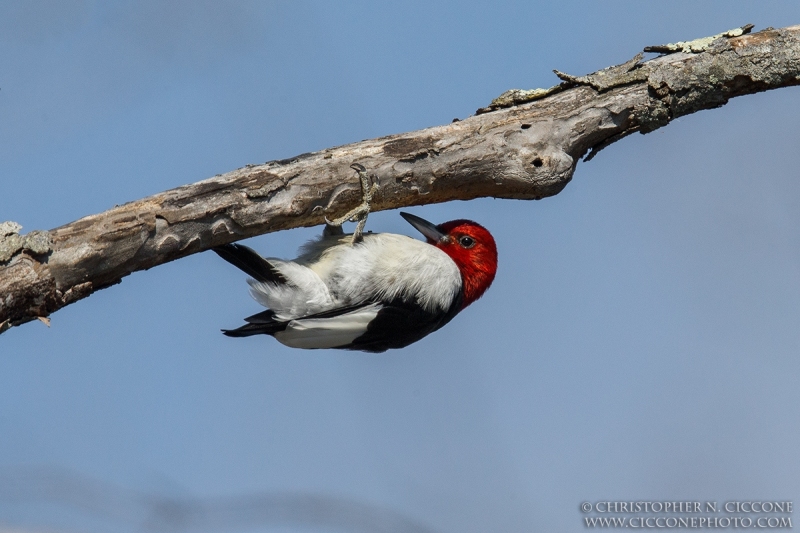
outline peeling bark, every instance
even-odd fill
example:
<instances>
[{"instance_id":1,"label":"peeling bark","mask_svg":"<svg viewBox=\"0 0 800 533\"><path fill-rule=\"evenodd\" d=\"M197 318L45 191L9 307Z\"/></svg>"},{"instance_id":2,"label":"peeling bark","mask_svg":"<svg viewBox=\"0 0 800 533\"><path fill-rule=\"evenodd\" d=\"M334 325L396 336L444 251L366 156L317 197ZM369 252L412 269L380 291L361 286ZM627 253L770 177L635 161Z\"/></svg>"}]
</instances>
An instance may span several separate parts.
<instances>
[{"instance_id":1,"label":"peeling bark","mask_svg":"<svg viewBox=\"0 0 800 533\"><path fill-rule=\"evenodd\" d=\"M565 82L548 90L510 91L470 118L442 126L365 141L244 168L122 205L48 231L20 236L14 223L0 226L0 331L49 314L102 288L118 283L128 274L244 238L285 229L323 224L325 215L332 219L360 203L360 181L349 165L356 162L365 166L379 186L372 203L373 211L480 197L539 199L559 193L571 179L578 161L635 132L648 133L683 115L722 106L732 97L800 84L800 26L748 34L748 26L720 37L649 48L661 51L678 50L645 62L640 54L624 64L579 77L556 72Z\"/></svg>"}]
</instances>

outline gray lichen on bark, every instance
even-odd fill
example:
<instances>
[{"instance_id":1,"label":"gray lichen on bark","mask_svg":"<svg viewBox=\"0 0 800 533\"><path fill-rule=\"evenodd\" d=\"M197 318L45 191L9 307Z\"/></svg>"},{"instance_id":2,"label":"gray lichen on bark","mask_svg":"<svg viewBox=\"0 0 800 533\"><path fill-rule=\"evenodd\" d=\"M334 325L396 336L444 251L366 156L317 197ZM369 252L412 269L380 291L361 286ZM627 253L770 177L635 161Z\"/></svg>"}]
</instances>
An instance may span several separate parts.
<instances>
[{"instance_id":1,"label":"gray lichen on bark","mask_svg":"<svg viewBox=\"0 0 800 533\"><path fill-rule=\"evenodd\" d=\"M48 232L35 230L25 235L18 235L23 226L15 222L7 221L0 224L0 264L6 263L16 254L23 251L29 252L35 255L40 255L48 253L51 249L52 243Z\"/></svg>"},{"instance_id":2,"label":"gray lichen on bark","mask_svg":"<svg viewBox=\"0 0 800 533\"><path fill-rule=\"evenodd\" d=\"M371 203L374 210L482 197L539 199L556 194L569 183L579 160L634 132L650 132L683 115L720 106L736 96L800 84L800 26L733 37L715 38L699 53L674 52L645 62L638 56L621 65L567 80L556 88L539 92L507 94L502 107L488 108L465 120L412 132L384 137L246 167L91 215L52 230L20 236L15 225L2 225L0 242L0 312L0 330L45 316L98 290L120 282L126 275L217 246L252 236L296 227L319 225L351 210L361 201L361 183L349 166L356 162L364 165L379 186Z\"/></svg>"},{"instance_id":3,"label":"gray lichen on bark","mask_svg":"<svg viewBox=\"0 0 800 533\"><path fill-rule=\"evenodd\" d=\"M604 92L616 87L647 80L649 73L649 64L643 64L642 61L644 57L644 53L639 53L630 60L620 65L610 67L585 76L574 76L555 70L554 71L559 78L573 85L587 85L593 88L599 92Z\"/></svg>"}]
</instances>

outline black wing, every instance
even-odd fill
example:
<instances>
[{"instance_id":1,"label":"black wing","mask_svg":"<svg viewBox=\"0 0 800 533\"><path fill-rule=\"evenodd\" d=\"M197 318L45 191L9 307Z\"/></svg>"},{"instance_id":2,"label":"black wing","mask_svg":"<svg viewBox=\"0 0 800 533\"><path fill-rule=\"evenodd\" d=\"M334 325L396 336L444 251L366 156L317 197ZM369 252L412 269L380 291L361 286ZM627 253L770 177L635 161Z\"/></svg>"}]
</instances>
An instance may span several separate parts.
<instances>
[{"instance_id":1,"label":"black wing","mask_svg":"<svg viewBox=\"0 0 800 533\"><path fill-rule=\"evenodd\" d=\"M344 349L378 353L391 349L403 348L419 340L447 324L462 309L462 296L459 294L446 313L429 313L418 306L399 299L385 305L368 325L366 332L347 345L338 348Z\"/></svg>"},{"instance_id":2,"label":"black wing","mask_svg":"<svg viewBox=\"0 0 800 533\"><path fill-rule=\"evenodd\" d=\"M234 330L222 330L223 334L230 337L246 337L254 335L263 334L273 335L278 332L282 331L286 328L287 322L277 320L272 310L268 310L252 315L244 320L249 323Z\"/></svg>"}]
</instances>

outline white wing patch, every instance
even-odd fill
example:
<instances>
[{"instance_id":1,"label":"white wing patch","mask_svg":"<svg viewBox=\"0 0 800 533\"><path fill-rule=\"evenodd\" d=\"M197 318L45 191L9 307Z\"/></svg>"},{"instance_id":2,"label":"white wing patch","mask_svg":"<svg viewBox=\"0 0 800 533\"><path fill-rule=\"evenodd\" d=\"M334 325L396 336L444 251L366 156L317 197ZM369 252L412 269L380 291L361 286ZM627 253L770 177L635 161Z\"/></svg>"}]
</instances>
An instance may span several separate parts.
<instances>
[{"instance_id":1,"label":"white wing patch","mask_svg":"<svg viewBox=\"0 0 800 533\"><path fill-rule=\"evenodd\" d=\"M369 324L375 317L382 307L380 304L374 304L336 317L324 318L299 319L290 321L285 330L274 334L275 338L283 344L290 347L307 349L326 348L334 348L348 345L361 335L365 333Z\"/></svg>"},{"instance_id":2,"label":"white wing patch","mask_svg":"<svg viewBox=\"0 0 800 533\"><path fill-rule=\"evenodd\" d=\"M311 269L298 263L270 258L266 259L290 282L286 284L279 284L267 282L260 282L250 279L251 294L260 304L273 310L279 320L287 320L321 312L335 307L335 303L330 294L328 288L319 276Z\"/></svg>"}]
</instances>

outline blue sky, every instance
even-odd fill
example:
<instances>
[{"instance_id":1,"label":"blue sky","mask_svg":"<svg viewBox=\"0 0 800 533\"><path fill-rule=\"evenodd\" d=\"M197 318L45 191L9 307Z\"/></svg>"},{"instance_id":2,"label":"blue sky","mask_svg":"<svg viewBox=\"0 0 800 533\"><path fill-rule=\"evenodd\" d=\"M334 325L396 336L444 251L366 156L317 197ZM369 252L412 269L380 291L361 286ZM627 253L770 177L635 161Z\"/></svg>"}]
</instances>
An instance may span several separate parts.
<instances>
[{"instance_id":1,"label":"blue sky","mask_svg":"<svg viewBox=\"0 0 800 533\"><path fill-rule=\"evenodd\" d=\"M259 309L248 293L244 275L211 253L199 254L128 278L53 315L50 329L37 321L9 331L0 337L0 530L135 531L172 528L209 531L584 531L580 502L604 500L797 500L800 495L800 231L800 189L797 162L800 89L795 87L733 100L723 108L687 116L652 134L629 136L578 167L572 183L558 196L535 202L486 199L415 208L413 212L434 222L471 217L496 236L500 257L498 277L486 295L442 330L401 351L378 354L291 350L268 338L229 339L219 333ZM243 166L465 118L508 88L546 87L557 83L552 68L579 75L628 60L644 46L710 35L748 23L778 27L800 24L800 5L788 2L352 2L4 2L0 4L0 217L30 229L49 229L131 200ZM289 257L320 228L280 232L247 241L265 255ZM370 215L368 230L415 234L395 211Z\"/></svg>"}]
</instances>

